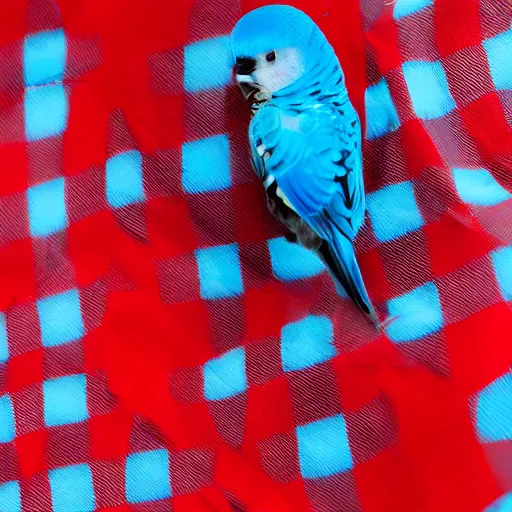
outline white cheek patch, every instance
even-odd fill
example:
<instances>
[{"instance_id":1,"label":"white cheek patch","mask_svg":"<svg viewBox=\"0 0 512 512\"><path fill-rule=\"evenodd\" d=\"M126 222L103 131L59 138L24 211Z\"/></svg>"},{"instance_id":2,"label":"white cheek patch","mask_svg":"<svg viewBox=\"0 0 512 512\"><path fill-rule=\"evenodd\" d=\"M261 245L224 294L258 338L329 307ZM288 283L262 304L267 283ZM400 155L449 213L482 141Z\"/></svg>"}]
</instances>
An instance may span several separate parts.
<instances>
[{"instance_id":1,"label":"white cheek patch","mask_svg":"<svg viewBox=\"0 0 512 512\"><path fill-rule=\"evenodd\" d=\"M271 67L270 65L266 64L256 71L256 76L258 83L262 85L272 93L277 91L279 87L279 82L283 81L283 74L277 65Z\"/></svg>"},{"instance_id":2,"label":"white cheek patch","mask_svg":"<svg viewBox=\"0 0 512 512\"><path fill-rule=\"evenodd\" d=\"M264 55L259 55L257 69L254 74L254 76L258 84L268 89L270 93L274 93L290 85L298 79L304 73L304 68L299 54L295 48L286 48L276 51L276 60L273 62L267 62Z\"/></svg>"},{"instance_id":3,"label":"white cheek patch","mask_svg":"<svg viewBox=\"0 0 512 512\"><path fill-rule=\"evenodd\" d=\"M284 68L284 66L276 65L272 66L267 65L257 72L257 81L273 93L291 84L295 80L289 69Z\"/></svg>"}]
</instances>

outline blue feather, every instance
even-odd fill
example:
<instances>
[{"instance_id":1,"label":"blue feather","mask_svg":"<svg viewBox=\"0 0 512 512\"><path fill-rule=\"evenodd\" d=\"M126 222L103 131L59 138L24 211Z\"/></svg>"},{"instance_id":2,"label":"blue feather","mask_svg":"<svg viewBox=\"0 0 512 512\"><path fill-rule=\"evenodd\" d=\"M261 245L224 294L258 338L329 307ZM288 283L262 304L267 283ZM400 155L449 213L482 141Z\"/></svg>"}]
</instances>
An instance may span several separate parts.
<instances>
[{"instance_id":1,"label":"blue feather","mask_svg":"<svg viewBox=\"0 0 512 512\"><path fill-rule=\"evenodd\" d=\"M281 197L329 247L323 256L335 280L345 288L348 294L360 308L376 320L376 316L361 275L356 259L352 242L364 221L365 201L362 167L361 128L359 118L348 97L342 69L334 51L320 30L308 16L294 8L283 6L268 6L254 10L242 18L231 34L234 57L254 58L264 52L291 47L299 51L305 66L304 72L292 83L273 93L270 99L257 107L249 129L249 136L255 168L260 178L268 184L276 182Z\"/></svg>"}]
</instances>

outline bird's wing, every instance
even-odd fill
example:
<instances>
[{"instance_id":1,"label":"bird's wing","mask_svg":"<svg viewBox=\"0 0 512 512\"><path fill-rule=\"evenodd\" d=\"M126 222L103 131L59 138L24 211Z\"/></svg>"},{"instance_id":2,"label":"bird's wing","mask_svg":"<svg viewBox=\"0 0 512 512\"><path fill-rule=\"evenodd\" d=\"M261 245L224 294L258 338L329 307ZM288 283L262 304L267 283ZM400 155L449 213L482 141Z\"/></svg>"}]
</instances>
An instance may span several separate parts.
<instances>
[{"instance_id":1,"label":"bird's wing","mask_svg":"<svg viewBox=\"0 0 512 512\"><path fill-rule=\"evenodd\" d=\"M359 118L348 102L339 107L322 105L310 108L298 115L275 107L267 107L260 110L251 123L250 138L254 164L259 177L266 180L270 176L275 179L286 200L303 219L317 225L310 225L322 238L328 238L322 219L334 221L338 227L349 239L353 239L364 219L364 190L362 172L361 139Z\"/></svg>"},{"instance_id":2,"label":"bird's wing","mask_svg":"<svg viewBox=\"0 0 512 512\"><path fill-rule=\"evenodd\" d=\"M344 106L336 107L321 106L309 109L297 115L274 108L261 109L265 116L255 119L251 127L250 137L255 159L268 186L277 186L278 194L327 245L323 246L322 255L332 274L356 304L376 322L376 316L357 263L352 242L364 219L364 188L362 172L361 137L359 119L348 101Z\"/></svg>"}]
</instances>

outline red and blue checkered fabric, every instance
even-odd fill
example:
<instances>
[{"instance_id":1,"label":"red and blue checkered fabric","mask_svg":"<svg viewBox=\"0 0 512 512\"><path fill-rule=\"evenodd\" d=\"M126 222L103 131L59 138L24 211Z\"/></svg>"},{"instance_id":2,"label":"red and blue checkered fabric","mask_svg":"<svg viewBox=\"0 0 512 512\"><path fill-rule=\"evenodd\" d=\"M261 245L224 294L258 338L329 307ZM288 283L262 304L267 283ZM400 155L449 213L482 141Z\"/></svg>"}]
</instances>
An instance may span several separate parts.
<instances>
[{"instance_id":1,"label":"red and blue checkered fabric","mask_svg":"<svg viewBox=\"0 0 512 512\"><path fill-rule=\"evenodd\" d=\"M333 43L345 70L350 94L366 125L365 166L369 216L356 247L369 293L381 314L396 317L380 336L348 301L337 299L331 281L316 256L284 241L282 229L267 214L262 188L250 170L246 134L249 110L232 84L228 35L239 15L263 2L227 0L2 0L0 8L0 508L1 512L173 511L348 512L468 512L512 510L512 52L512 8L504 0L320 0L297 0L294 4L312 15Z\"/></svg>"}]
</instances>

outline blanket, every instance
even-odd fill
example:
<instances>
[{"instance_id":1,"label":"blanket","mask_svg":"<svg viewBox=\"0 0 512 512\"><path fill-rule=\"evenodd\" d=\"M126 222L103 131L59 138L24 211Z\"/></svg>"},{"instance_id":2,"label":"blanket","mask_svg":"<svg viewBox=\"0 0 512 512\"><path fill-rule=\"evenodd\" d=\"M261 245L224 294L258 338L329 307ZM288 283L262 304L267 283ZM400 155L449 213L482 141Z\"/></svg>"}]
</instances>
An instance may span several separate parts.
<instances>
[{"instance_id":1,"label":"blanket","mask_svg":"<svg viewBox=\"0 0 512 512\"><path fill-rule=\"evenodd\" d=\"M2 512L248 511L253 512L468 512L512 510L512 460L512 9L504 0L297 0L290 3L311 15L334 46L343 67L350 96L365 126L364 174L368 216L356 243L362 274L380 316L394 318L379 334L348 300L339 297L317 256L285 240L283 229L267 213L263 189L251 169L246 135L250 111L233 85L228 34L241 14L266 2L259 0L2 0L0 7L0 506Z\"/></svg>"}]
</instances>

